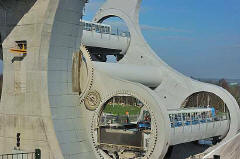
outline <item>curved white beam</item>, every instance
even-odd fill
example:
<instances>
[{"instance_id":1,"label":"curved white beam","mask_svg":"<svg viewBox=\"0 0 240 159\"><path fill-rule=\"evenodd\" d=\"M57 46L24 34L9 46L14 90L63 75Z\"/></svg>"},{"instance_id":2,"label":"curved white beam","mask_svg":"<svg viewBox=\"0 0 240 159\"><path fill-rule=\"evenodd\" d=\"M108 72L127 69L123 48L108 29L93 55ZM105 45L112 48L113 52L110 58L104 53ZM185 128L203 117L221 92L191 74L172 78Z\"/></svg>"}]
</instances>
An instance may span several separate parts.
<instances>
[{"instance_id":1,"label":"curved white beam","mask_svg":"<svg viewBox=\"0 0 240 159\"><path fill-rule=\"evenodd\" d=\"M93 62L94 66L98 71L106 73L112 77L127 80L133 82L140 83L148 87L155 88L160 85L163 77L162 76L161 70L159 67L149 66L138 65L128 64L109 63L99 62Z\"/></svg>"},{"instance_id":2,"label":"curved white beam","mask_svg":"<svg viewBox=\"0 0 240 159\"><path fill-rule=\"evenodd\" d=\"M131 36L131 42L128 50L126 54L120 63L125 64L146 65L150 66L151 65L155 67L160 67L162 80L161 84L154 90L159 96L159 101L163 101L165 106L169 108L176 108L180 107L184 100L189 96L194 93L204 91L213 93L221 98L226 104L228 108L230 114L231 120L230 128L225 140L230 138L237 133L240 128L240 120L237 119L240 114L239 106L234 98L230 93L223 89L214 85L204 83L193 80L176 71L169 66L159 58L149 46L144 39L140 29L138 17L139 17L139 11L141 0L131 0L133 1L125 0L120 1L114 0L108 0L100 9L97 13L93 20L97 22L101 21L109 17L114 16L119 17L125 21L129 29Z\"/></svg>"}]
</instances>

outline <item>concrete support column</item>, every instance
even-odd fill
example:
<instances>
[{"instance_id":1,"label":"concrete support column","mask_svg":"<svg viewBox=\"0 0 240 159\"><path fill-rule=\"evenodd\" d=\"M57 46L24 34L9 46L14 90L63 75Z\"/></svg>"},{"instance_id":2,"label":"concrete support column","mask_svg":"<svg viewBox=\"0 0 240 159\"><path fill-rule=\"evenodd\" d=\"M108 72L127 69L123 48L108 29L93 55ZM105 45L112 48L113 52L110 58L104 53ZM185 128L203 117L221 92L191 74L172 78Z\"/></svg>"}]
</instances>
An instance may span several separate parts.
<instances>
[{"instance_id":1,"label":"concrete support column","mask_svg":"<svg viewBox=\"0 0 240 159\"><path fill-rule=\"evenodd\" d=\"M83 131L84 127L81 123L82 114L78 106L80 105L78 94L72 93L71 79L72 63L72 54L79 50L82 33L82 29L79 21L82 16L82 12L85 2L84 0L37 0L28 12L24 15L5 40L3 44L4 64L2 101L0 107L0 154L7 153L11 153L16 143L16 134L21 132L21 145L20 149L25 152L31 152L37 148L41 149L43 159L79 158L93 158L90 147ZM23 39L27 44L27 55L18 54L14 54L9 51L12 47L18 49L16 41L22 41Z\"/></svg>"}]
</instances>

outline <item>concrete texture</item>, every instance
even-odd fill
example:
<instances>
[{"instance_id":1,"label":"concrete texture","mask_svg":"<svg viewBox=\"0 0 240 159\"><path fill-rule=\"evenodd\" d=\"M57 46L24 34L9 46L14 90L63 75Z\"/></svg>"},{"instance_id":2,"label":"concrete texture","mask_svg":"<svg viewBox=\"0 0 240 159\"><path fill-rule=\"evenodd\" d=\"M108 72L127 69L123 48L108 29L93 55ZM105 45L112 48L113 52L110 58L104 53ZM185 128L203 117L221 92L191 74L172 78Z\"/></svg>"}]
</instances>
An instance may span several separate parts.
<instances>
[{"instance_id":1,"label":"concrete texture","mask_svg":"<svg viewBox=\"0 0 240 159\"><path fill-rule=\"evenodd\" d=\"M206 145L199 145L192 142L188 143L185 143L174 146L172 152L170 159L190 159L190 157L195 155L196 154L200 154L204 152L208 149L209 149L210 146ZM195 158L198 159L202 159L202 157L200 158Z\"/></svg>"},{"instance_id":2,"label":"concrete texture","mask_svg":"<svg viewBox=\"0 0 240 159\"><path fill-rule=\"evenodd\" d=\"M30 0L32 1L26 0L20 0L22 1L16 0L0 0L0 57L2 60L2 51L1 46L3 41L17 24L20 20L29 10L34 4L37 1L35 0Z\"/></svg>"},{"instance_id":3,"label":"concrete texture","mask_svg":"<svg viewBox=\"0 0 240 159\"><path fill-rule=\"evenodd\" d=\"M229 121L227 120L223 120L225 121L218 121L201 124L199 124L188 126L179 127L175 128L171 128L171 132L170 130L171 135L170 140L171 140L170 145L174 145L196 141L203 139L208 139L212 137L219 136L223 136L228 132L229 128Z\"/></svg>"},{"instance_id":4,"label":"concrete texture","mask_svg":"<svg viewBox=\"0 0 240 159\"><path fill-rule=\"evenodd\" d=\"M228 140L237 133L240 128L240 121L237 119L240 114L239 106L233 96L228 92L222 88L213 85L200 82L187 77L173 69L169 66L157 56L144 39L141 32L138 19L139 15L139 11L141 0L131 0L133 1L124 0L120 1L116 0L107 0L99 10L93 20L95 22L101 22L110 17L117 17L121 18L125 22L129 29L131 37L131 41L128 49L123 59L118 63L126 65L129 64L133 65L150 66L159 67L161 70L161 84L156 88L152 91L161 107L170 108L179 108L186 98L190 96L194 93L204 91L213 93L221 98L226 104L228 108L230 115L231 121L229 130L224 139L224 140ZM161 131L157 134L161 136L161 133L168 133L168 131L161 129ZM158 151L158 156L153 155L154 157L161 158ZM156 145L155 149L160 150L160 148ZM158 141L162 138L160 137L156 140Z\"/></svg>"},{"instance_id":5,"label":"concrete texture","mask_svg":"<svg viewBox=\"0 0 240 159\"><path fill-rule=\"evenodd\" d=\"M236 135L229 140L222 143L216 146L215 145L215 149L213 149L210 153L205 156L204 155L204 159L213 158L213 155L220 155L221 159L239 159L240 145L240 134L238 134Z\"/></svg>"},{"instance_id":6,"label":"concrete texture","mask_svg":"<svg viewBox=\"0 0 240 159\"><path fill-rule=\"evenodd\" d=\"M77 0L38 0L34 5L23 17L9 34L3 43L3 51L4 55L3 88L2 99L0 109L0 154L7 153L11 153L16 143L16 134L21 132L21 150L27 152L31 152L36 148L42 149L42 158L46 159L77 158L95 158L91 152L86 136L83 132L84 126L80 124L84 117L78 108L79 104L78 94L72 92L71 82L72 60L72 54L79 49L82 31L78 20L82 17L82 12L85 1ZM9 49L15 46L15 41L20 40L27 40L27 56L20 61L11 62L13 58L21 55L9 53Z\"/></svg>"},{"instance_id":7,"label":"concrete texture","mask_svg":"<svg viewBox=\"0 0 240 159\"><path fill-rule=\"evenodd\" d=\"M27 152L32 151L36 148L41 148L44 159L81 159L108 158L110 157L99 148L97 134L99 117L103 106L109 99L118 94L126 94L134 96L142 102L150 112L152 119L152 125L150 143L144 158L163 158L167 151L170 144L170 130L167 108L179 108L186 98L192 94L201 91L212 92L221 98L227 105L230 112L231 122L225 141L235 135L240 128L238 117L240 113L238 105L234 98L225 90L216 86L195 81L174 70L161 60L152 50L144 40L138 23L139 11L141 0L107 0L97 13L94 19L96 23L112 16L117 16L123 19L128 26L131 36L131 42L124 58L120 61L118 65L134 65L136 71L140 72L142 68L137 66L145 66L149 68L160 68L157 78L159 85L155 85L156 89L151 89L137 80L133 81L99 70L91 60L89 53L84 46L80 46L82 34L82 27L79 22L85 2L84 0L38 0L33 6L22 18L3 42L4 65L3 78L3 90L0 108L0 153L11 153L16 143L16 134L21 132L21 150ZM11 54L8 49L15 47L16 41L27 40L27 56ZM12 62L13 57L21 60ZM80 62L75 58L79 58L84 55ZM144 83L150 79L144 78Z\"/></svg>"},{"instance_id":8,"label":"concrete texture","mask_svg":"<svg viewBox=\"0 0 240 159\"><path fill-rule=\"evenodd\" d=\"M80 101L84 101L88 99L88 92L98 92L100 95L100 104L96 106L95 111L85 111L86 116L88 116L88 120L84 121L88 123L86 132L89 132L89 140L91 144L92 142L93 149L97 158L109 158L102 150L98 148L98 141L97 134L98 122L102 108L106 101L118 94L127 94L135 97L141 101L146 107L150 111L152 119L152 137L150 140L150 144L146 153L145 158L163 158L167 150L169 143L169 133L164 132L170 132L168 117L166 108L164 106L161 101L158 101L158 98L154 92L149 88L141 84L117 78L109 75L103 72L99 71L95 68L93 63L90 58L89 54L85 48L81 47L82 52L88 67L88 74L91 78L87 87L84 89L80 89L83 91L80 95ZM86 107L85 102L81 102L81 107ZM91 71L94 73L89 73ZM82 74L80 71L80 76Z\"/></svg>"},{"instance_id":9,"label":"concrete texture","mask_svg":"<svg viewBox=\"0 0 240 159\"><path fill-rule=\"evenodd\" d=\"M189 96L194 93L204 91L213 93L221 98L226 104L230 112L231 120L232 118L229 132L226 138L229 138L235 134L239 130L240 126L240 121L237 120L240 113L239 107L235 99L231 95L230 93L223 89L214 85L203 83L192 79L174 70L159 58L149 46L145 41L141 33L138 20L139 14L139 8L142 0L135 0L129 1L125 0L120 2L116 0L108 0L99 10L93 20L96 22L100 22L109 17L113 16L117 16L124 20L129 29L131 37L130 45L126 54L120 63L125 64L145 65L150 66L161 67L162 75L162 82L154 91L159 97L158 101L163 101L165 106L168 108L176 108L180 107L184 100Z\"/></svg>"}]
</instances>

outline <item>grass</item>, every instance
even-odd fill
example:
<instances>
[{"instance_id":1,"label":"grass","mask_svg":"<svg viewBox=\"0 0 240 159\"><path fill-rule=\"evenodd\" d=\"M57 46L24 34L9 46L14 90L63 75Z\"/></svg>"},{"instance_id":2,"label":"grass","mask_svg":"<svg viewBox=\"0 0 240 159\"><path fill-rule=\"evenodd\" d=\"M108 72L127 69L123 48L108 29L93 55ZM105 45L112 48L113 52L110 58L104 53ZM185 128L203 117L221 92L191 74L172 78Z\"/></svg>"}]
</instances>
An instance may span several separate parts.
<instances>
[{"instance_id":1,"label":"grass","mask_svg":"<svg viewBox=\"0 0 240 159\"><path fill-rule=\"evenodd\" d=\"M129 115L135 115L140 114L141 108L135 106L125 105L124 106L122 105L117 104L111 105L107 104L109 105L106 105L103 111L104 113L108 113L116 115L125 115L127 111L128 113L129 111Z\"/></svg>"}]
</instances>

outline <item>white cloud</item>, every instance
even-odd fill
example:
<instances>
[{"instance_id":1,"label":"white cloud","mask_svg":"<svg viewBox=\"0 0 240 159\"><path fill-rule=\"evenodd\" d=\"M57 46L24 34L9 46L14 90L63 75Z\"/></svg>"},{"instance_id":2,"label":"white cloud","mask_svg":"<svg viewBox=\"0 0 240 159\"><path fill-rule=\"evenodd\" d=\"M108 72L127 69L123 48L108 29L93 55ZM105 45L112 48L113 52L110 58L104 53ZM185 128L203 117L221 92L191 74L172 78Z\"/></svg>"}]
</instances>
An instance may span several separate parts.
<instances>
[{"instance_id":1,"label":"white cloud","mask_svg":"<svg viewBox=\"0 0 240 159\"><path fill-rule=\"evenodd\" d=\"M157 26L154 26L142 24L140 26L142 30L158 31L162 31L177 32L190 33L193 31L187 30L174 28L170 28ZM122 21L107 21L106 24L108 24L112 26L113 27L123 28L127 27L125 23Z\"/></svg>"},{"instance_id":2,"label":"white cloud","mask_svg":"<svg viewBox=\"0 0 240 159\"><path fill-rule=\"evenodd\" d=\"M235 48L240 48L240 44L236 44L232 46Z\"/></svg>"},{"instance_id":3,"label":"white cloud","mask_svg":"<svg viewBox=\"0 0 240 159\"><path fill-rule=\"evenodd\" d=\"M193 31L188 30L180 29L172 27L168 27L154 26L150 25L142 24L140 26L142 30L155 31L160 31L175 32L190 33ZM104 2L104 0L90 0L88 4L86 6L86 16L90 15L88 14L94 15L98 10ZM127 29L126 24L122 21L116 21L108 20L104 23L111 25L113 27L121 29ZM146 7L145 8L141 8L142 10L140 11L143 11L150 8ZM86 17L87 19L91 19L92 18Z\"/></svg>"},{"instance_id":4,"label":"white cloud","mask_svg":"<svg viewBox=\"0 0 240 159\"><path fill-rule=\"evenodd\" d=\"M166 40L164 39L171 40L175 40L188 41L192 41L196 39L188 37L180 36L159 36L157 38L162 39Z\"/></svg>"},{"instance_id":5,"label":"white cloud","mask_svg":"<svg viewBox=\"0 0 240 159\"><path fill-rule=\"evenodd\" d=\"M142 30L155 31L162 31L175 32L190 33L193 31L187 30L174 28L170 28L157 26L153 26L149 25L141 24L140 27ZM122 28L127 28L126 24L122 21L107 21L106 24L108 24L112 26L112 27L116 27L121 29Z\"/></svg>"},{"instance_id":6,"label":"white cloud","mask_svg":"<svg viewBox=\"0 0 240 159\"><path fill-rule=\"evenodd\" d=\"M164 31L177 32L190 33L193 31L187 30L174 28L170 28L157 26L154 26L142 24L141 27L142 30L158 31Z\"/></svg>"}]
</instances>

